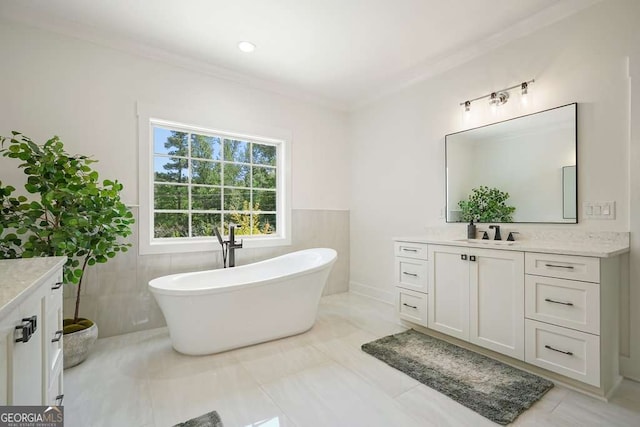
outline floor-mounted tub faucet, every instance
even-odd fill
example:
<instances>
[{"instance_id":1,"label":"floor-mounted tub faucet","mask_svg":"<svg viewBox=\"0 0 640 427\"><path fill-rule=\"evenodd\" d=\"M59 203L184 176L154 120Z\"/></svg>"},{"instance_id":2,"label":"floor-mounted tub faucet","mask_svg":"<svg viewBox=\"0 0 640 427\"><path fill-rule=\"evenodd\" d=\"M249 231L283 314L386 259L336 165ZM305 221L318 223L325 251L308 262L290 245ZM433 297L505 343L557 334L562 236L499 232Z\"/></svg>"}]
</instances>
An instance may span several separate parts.
<instances>
[{"instance_id":1,"label":"floor-mounted tub faucet","mask_svg":"<svg viewBox=\"0 0 640 427\"><path fill-rule=\"evenodd\" d=\"M229 240L223 240L217 227L214 227L214 232L219 242L222 247L223 261L223 268L231 267L235 267L235 250L243 247L243 240L241 239L240 243L237 243L235 239L235 234L236 224L229 224Z\"/></svg>"},{"instance_id":2,"label":"floor-mounted tub faucet","mask_svg":"<svg viewBox=\"0 0 640 427\"><path fill-rule=\"evenodd\" d=\"M243 243L242 238L240 242L241 243L237 243L235 239L235 231L236 225L232 224L229 227L229 238L228 249L229 253L228 264L229 267L235 267L235 250L243 248Z\"/></svg>"}]
</instances>

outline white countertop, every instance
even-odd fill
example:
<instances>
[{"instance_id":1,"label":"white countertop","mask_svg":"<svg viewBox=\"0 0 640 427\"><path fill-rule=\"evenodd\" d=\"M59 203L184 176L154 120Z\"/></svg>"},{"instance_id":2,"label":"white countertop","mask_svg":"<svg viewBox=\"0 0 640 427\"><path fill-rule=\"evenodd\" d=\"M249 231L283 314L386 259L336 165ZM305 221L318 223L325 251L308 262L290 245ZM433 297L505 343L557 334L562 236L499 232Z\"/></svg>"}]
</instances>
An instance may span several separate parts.
<instances>
[{"instance_id":1,"label":"white countertop","mask_svg":"<svg viewBox=\"0 0 640 427\"><path fill-rule=\"evenodd\" d=\"M63 266L68 258L64 257L49 257L21 259L0 260L0 318L2 318L28 297L31 292L35 289L55 270Z\"/></svg>"},{"instance_id":2,"label":"white countertop","mask_svg":"<svg viewBox=\"0 0 640 427\"><path fill-rule=\"evenodd\" d=\"M629 252L629 246L628 242L616 240L609 241L597 240L592 241L586 240L577 241L573 242L569 241L549 240L521 240L512 242L509 246L505 240L496 243L491 240L483 240L475 239L472 241L465 239L458 239L446 237L413 237L402 237L394 238L394 240L407 242L433 244L456 246L528 252L533 252L572 255L606 258Z\"/></svg>"}]
</instances>

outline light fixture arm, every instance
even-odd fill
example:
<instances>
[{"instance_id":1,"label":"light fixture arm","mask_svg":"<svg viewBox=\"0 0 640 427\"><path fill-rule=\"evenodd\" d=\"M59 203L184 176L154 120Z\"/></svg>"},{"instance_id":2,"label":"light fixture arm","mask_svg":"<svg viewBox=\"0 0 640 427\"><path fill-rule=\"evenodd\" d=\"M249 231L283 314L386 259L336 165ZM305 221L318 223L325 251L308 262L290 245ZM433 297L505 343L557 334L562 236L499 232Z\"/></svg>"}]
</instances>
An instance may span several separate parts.
<instances>
[{"instance_id":1,"label":"light fixture arm","mask_svg":"<svg viewBox=\"0 0 640 427\"><path fill-rule=\"evenodd\" d=\"M460 103L459 105L464 106L467 110L471 103L485 98L490 98L494 94L498 94L502 92L507 92L514 89L519 88L523 88L521 89L527 88L530 84L535 82L535 79L531 79L531 80L520 83L507 88L494 91L488 94L471 99Z\"/></svg>"}]
</instances>

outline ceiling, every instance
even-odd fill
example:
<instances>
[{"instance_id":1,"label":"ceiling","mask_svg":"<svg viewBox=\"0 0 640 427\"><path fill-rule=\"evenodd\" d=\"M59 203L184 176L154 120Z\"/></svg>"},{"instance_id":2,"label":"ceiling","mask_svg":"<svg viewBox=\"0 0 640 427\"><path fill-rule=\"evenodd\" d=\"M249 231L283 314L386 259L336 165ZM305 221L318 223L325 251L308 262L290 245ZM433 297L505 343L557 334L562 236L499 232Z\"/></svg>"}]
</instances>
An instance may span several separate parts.
<instances>
[{"instance_id":1,"label":"ceiling","mask_svg":"<svg viewBox=\"0 0 640 427\"><path fill-rule=\"evenodd\" d=\"M0 18L25 23L97 42L266 89L314 100L342 109L352 109L384 94L462 63L486 51L564 18L601 0L239 0L0 0ZM236 44L247 39L258 46L251 55L239 51Z\"/></svg>"}]
</instances>

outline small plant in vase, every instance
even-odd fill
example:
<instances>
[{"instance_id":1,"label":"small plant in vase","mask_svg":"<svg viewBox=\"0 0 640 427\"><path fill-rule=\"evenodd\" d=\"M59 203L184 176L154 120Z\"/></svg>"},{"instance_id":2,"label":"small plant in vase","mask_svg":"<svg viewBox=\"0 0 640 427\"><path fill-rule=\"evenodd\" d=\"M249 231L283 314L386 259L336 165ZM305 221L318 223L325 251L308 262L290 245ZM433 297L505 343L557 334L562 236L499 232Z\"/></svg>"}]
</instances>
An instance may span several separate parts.
<instances>
[{"instance_id":1,"label":"small plant in vase","mask_svg":"<svg viewBox=\"0 0 640 427\"><path fill-rule=\"evenodd\" d=\"M497 222L504 223L513 222L513 214L516 208L506 204L509 194L496 188L490 188L485 186L481 186L477 188L473 188L468 200L462 200L457 204L461 210L461 217L462 221L467 222L473 221L482 223Z\"/></svg>"},{"instance_id":2,"label":"small plant in vase","mask_svg":"<svg viewBox=\"0 0 640 427\"><path fill-rule=\"evenodd\" d=\"M64 336L65 368L81 363L88 354L89 348L97 337L97 326L90 320L79 317L81 291L87 268L98 263L104 263L121 252L126 252L131 245L122 240L130 235L134 218L127 206L120 199L120 192L123 187L118 181L105 180L100 183L98 172L92 169L91 164L97 161L81 155L69 155L64 149L62 142L56 135L40 146L19 132L13 132L11 137L0 137L2 156L22 161L18 166L28 176L24 188L30 197L22 195L13 197L14 187L0 183L0 207L2 211L0 222L0 259L27 258L46 256L68 256L64 269L64 282L76 285L76 299L73 319L64 319Z\"/></svg>"}]
</instances>

